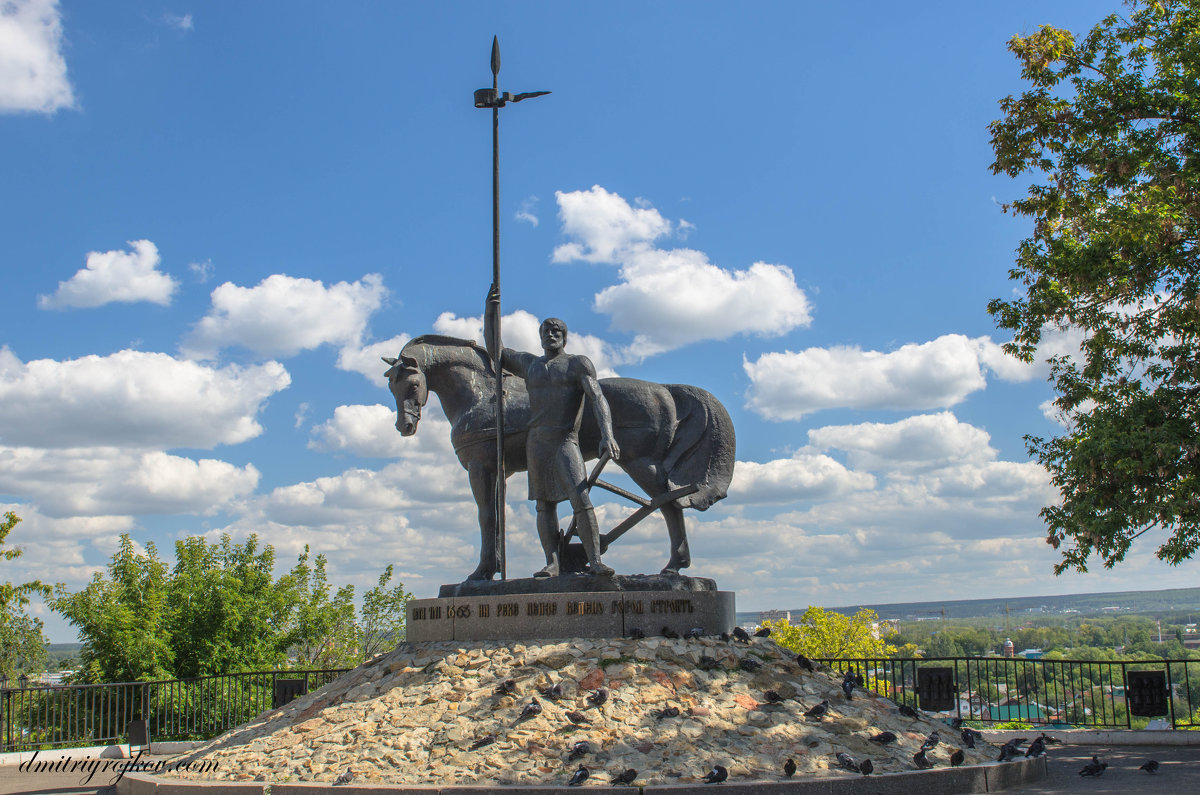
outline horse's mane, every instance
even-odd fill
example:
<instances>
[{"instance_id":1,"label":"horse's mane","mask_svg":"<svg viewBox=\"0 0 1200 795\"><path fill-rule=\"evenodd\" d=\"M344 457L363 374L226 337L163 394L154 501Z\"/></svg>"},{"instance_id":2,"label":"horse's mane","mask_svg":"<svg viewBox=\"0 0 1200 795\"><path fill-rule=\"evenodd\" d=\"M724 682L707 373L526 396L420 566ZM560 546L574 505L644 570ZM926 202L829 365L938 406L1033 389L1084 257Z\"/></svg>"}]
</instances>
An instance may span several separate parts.
<instances>
[{"instance_id":1,"label":"horse's mane","mask_svg":"<svg viewBox=\"0 0 1200 795\"><path fill-rule=\"evenodd\" d=\"M412 346L423 345L434 348L466 348L473 351L479 356L481 364L488 372L492 371L490 358L485 348L472 340L439 334L425 334L414 338L404 345L400 355L411 355L405 353Z\"/></svg>"}]
</instances>

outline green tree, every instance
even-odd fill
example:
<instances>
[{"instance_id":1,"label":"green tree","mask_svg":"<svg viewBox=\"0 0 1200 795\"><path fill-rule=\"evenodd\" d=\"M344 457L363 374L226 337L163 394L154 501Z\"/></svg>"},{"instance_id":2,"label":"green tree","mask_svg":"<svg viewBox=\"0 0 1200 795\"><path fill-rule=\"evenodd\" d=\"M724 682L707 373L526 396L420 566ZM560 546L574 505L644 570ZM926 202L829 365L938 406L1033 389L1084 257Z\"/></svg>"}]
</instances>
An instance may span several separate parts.
<instances>
[{"instance_id":1,"label":"green tree","mask_svg":"<svg viewBox=\"0 0 1200 795\"><path fill-rule=\"evenodd\" d=\"M45 664L47 643L42 632L43 626L41 620L26 614L24 608L29 603L31 595L51 596L51 588L37 580L15 585L10 581L0 582L0 675L13 678L23 673L41 668ZM19 548L3 549L5 540L11 531L21 519L12 512L6 512L0 522L0 561L10 561L19 558L24 552Z\"/></svg>"},{"instance_id":2,"label":"green tree","mask_svg":"<svg viewBox=\"0 0 1200 795\"><path fill-rule=\"evenodd\" d=\"M280 581L280 589L290 607L290 621L283 642L298 664L329 668L342 667L357 663L361 658L353 601L354 585L343 586L330 596L332 588L326 574L326 557L321 553L309 564L310 551L307 544L294 569Z\"/></svg>"},{"instance_id":3,"label":"green tree","mask_svg":"<svg viewBox=\"0 0 1200 795\"><path fill-rule=\"evenodd\" d=\"M148 681L172 677L174 659L169 622L168 599L168 566L158 558L155 545L147 542L144 554L137 552L129 535L121 534L119 547L107 567L108 578L97 572L82 591L71 594L60 584L50 606L77 628L83 641L79 678L86 682Z\"/></svg>"},{"instance_id":4,"label":"green tree","mask_svg":"<svg viewBox=\"0 0 1200 795\"><path fill-rule=\"evenodd\" d=\"M389 564L375 587L365 593L359 623L360 661L365 661L380 653L389 651L405 639L406 623L406 605L413 595L404 590L401 582L390 588L386 588L393 574L393 566Z\"/></svg>"},{"instance_id":5,"label":"green tree","mask_svg":"<svg viewBox=\"0 0 1200 795\"><path fill-rule=\"evenodd\" d=\"M1075 329L1085 336L1079 354L1051 357L1051 376L1067 431L1054 438L1026 437L1027 448L1048 470L1063 502L1042 509L1049 543L1061 552L1054 571L1085 570L1094 555L1110 568L1122 560L1136 538L1154 529L1161 536L1156 556L1175 565L1193 556L1200 544L1200 253L1200 44L1200 0L1134 0L1126 16L1109 15L1081 39L1051 26L1009 42L1030 88L1000 101L1003 117L991 124L995 173L1033 176L1027 195L1004 209L1033 219L1033 235L1020 243L1010 277L1021 286L1017 298L992 300L988 308L999 327L1015 333L1007 351L1032 362L1048 329Z\"/></svg>"},{"instance_id":6,"label":"green tree","mask_svg":"<svg viewBox=\"0 0 1200 795\"><path fill-rule=\"evenodd\" d=\"M179 678L271 668L285 662L286 652L282 636L289 606L286 595L278 588L273 576L274 550L270 545L259 551L257 535L251 534L244 545L234 545L228 535L223 535L220 543L209 545L203 537L193 536L176 542L176 563L167 586L170 636L174 659L174 673Z\"/></svg>"},{"instance_id":7,"label":"green tree","mask_svg":"<svg viewBox=\"0 0 1200 795\"><path fill-rule=\"evenodd\" d=\"M772 628L772 637L779 645L812 658L838 658L842 659L887 657L895 651L895 647L879 636L877 629L879 618L874 611L864 608L850 616L811 605L794 626L786 618L776 622L767 621L764 625Z\"/></svg>"}]
</instances>

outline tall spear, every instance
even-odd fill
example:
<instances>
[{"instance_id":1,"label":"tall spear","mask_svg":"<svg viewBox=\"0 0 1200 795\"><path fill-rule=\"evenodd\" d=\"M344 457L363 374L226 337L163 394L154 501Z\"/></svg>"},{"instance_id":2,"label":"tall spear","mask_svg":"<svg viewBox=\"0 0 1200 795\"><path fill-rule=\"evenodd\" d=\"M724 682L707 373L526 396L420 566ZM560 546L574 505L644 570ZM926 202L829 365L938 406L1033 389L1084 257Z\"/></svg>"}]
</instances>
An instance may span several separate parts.
<instances>
[{"instance_id":1,"label":"tall spear","mask_svg":"<svg viewBox=\"0 0 1200 795\"><path fill-rule=\"evenodd\" d=\"M504 425L503 380L501 364L501 310L499 302L500 292L499 168L499 109L510 103L551 93L547 91L530 92L513 95L507 92L501 94L498 89L498 74L501 64L498 37L494 36L491 53L491 69L493 76L492 89L485 88L474 91L474 104L476 108L489 108L493 110L493 172L492 176L493 262L492 287L497 298L495 317L491 337L495 340L496 350L490 350L496 381L496 445L497 471L495 489L496 542L501 579L506 579L505 511L506 505L506 477L504 461Z\"/></svg>"}]
</instances>

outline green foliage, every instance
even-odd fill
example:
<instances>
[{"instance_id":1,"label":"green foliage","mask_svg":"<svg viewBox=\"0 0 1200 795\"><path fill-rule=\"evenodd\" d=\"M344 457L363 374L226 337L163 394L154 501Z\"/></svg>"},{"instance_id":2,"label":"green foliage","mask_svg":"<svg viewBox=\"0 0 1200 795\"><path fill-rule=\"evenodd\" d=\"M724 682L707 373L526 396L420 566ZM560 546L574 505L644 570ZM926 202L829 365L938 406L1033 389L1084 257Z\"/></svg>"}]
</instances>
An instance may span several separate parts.
<instances>
[{"instance_id":1,"label":"green foliage","mask_svg":"<svg viewBox=\"0 0 1200 795\"><path fill-rule=\"evenodd\" d=\"M14 678L20 674L38 669L46 660L46 642L42 633L42 621L26 614L23 608L29 603L29 596L36 594L50 596L51 588L35 580L16 585L9 581L0 581L0 675ZM0 561L13 561L24 553L20 548L3 549L5 539L20 520L13 512L6 512L0 524Z\"/></svg>"},{"instance_id":2,"label":"green foliage","mask_svg":"<svg viewBox=\"0 0 1200 795\"><path fill-rule=\"evenodd\" d=\"M1152 530L1161 536L1156 556L1175 565L1191 557L1200 545L1200 284L1200 127L1200 0L1133 0L1128 16L1109 15L1081 39L1051 26L1010 41L1029 89L999 102L1004 116L991 124L995 173L1034 176L1026 197L1004 208L1033 219L1033 235L1020 244L1010 277L1021 286L1018 298L992 300L988 308L999 327L1015 333L1007 351L1029 362L1049 328L1082 330L1086 336L1079 356L1061 355L1050 360L1057 408L1067 425L1065 434L1052 438L1026 437L1027 448L1047 468L1063 502L1043 509L1048 541L1062 556L1054 571L1085 570L1094 555L1108 568L1122 561L1136 538Z\"/></svg>"},{"instance_id":3,"label":"green foliage","mask_svg":"<svg viewBox=\"0 0 1200 795\"><path fill-rule=\"evenodd\" d=\"M220 544L209 545L203 537L189 537L176 543L176 562L168 587L170 645L174 651L174 674L181 678L203 675L267 669L284 663L287 649L280 642L281 629L286 619L288 604L273 579L274 551L269 545L259 553L257 536L251 534L243 546L233 545L228 535L222 537Z\"/></svg>"},{"instance_id":4,"label":"green foliage","mask_svg":"<svg viewBox=\"0 0 1200 795\"><path fill-rule=\"evenodd\" d=\"M797 625L792 625L786 618L776 622L768 621L763 624L772 629L772 637L779 645L812 658L857 658L886 657L896 649L877 634L878 616L874 611L862 607L853 617L818 607L810 606L801 617Z\"/></svg>"},{"instance_id":5,"label":"green foliage","mask_svg":"<svg viewBox=\"0 0 1200 795\"><path fill-rule=\"evenodd\" d=\"M80 655L81 667L78 678L87 682L150 681L172 677L174 654L170 640L168 597L168 566L158 558L155 545L147 542L144 553L137 552L130 537L122 533L119 547L107 567L108 577L96 572L91 582L80 592L70 594L61 583L49 605L78 628L84 644Z\"/></svg>"},{"instance_id":6,"label":"green foliage","mask_svg":"<svg viewBox=\"0 0 1200 795\"><path fill-rule=\"evenodd\" d=\"M190 537L176 543L176 562L173 569L158 558L154 544L147 544L145 553L137 552L129 536L124 534L104 576L98 572L84 590L70 594L61 585L50 605L78 628L83 643L77 680L88 682L146 681L279 668L292 658L298 667L349 668L403 641L405 606L411 596L399 582L389 588L393 570L390 565L365 597L361 620L356 620L353 585L334 590L327 579L325 556L319 555L311 562L307 546L292 571L276 581L273 576L275 557L272 546L261 548L254 534L242 545L233 544L227 535L211 546L203 537Z\"/></svg>"},{"instance_id":7,"label":"green foliage","mask_svg":"<svg viewBox=\"0 0 1200 795\"><path fill-rule=\"evenodd\" d=\"M294 569L280 581L280 586L290 607L291 618L285 638L286 645L300 665L333 668L357 664L362 658L359 646L353 601L354 589L352 585L343 586L330 598L332 587L327 581L325 555L317 555L310 567L309 562L310 551L307 544Z\"/></svg>"},{"instance_id":8,"label":"green foliage","mask_svg":"<svg viewBox=\"0 0 1200 795\"><path fill-rule=\"evenodd\" d=\"M406 637L406 605L413 597L399 582L391 588L387 588L393 574L393 566L389 564L379 579L377 585L365 593L359 623L361 658L364 661L393 648Z\"/></svg>"}]
</instances>

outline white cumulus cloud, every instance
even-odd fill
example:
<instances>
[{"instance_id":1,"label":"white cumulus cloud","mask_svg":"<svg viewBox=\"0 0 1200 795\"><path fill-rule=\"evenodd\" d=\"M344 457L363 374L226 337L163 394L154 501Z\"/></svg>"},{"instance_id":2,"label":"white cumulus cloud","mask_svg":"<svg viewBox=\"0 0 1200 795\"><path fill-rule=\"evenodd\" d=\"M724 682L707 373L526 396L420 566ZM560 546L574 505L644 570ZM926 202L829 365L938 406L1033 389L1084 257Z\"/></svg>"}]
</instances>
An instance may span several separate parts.
<instances>
[{"instance_id":1,"label":"white cumulus cloud","mask_svg":"<svg viewBox=\"0 0 1200 795\"><path fill-rule=\"evenodd\" d=\"M199 358L214 358L221 348L240 346L264 356L289 356L327 344L343 347L359 345L369 316L378 309L387 293L378 274L369 274L354 283L340 282L327 287L320 281L274 273L253 287L241 287L226 281L211 293L212 309L194 327L181 347L185 354Z\"/></svg>"},{"instance_id":2,"label":"white cumulus cloud","mask_svg":"<svg viewBox=\"0 0 1200 795\"><path fill-rule=\"evenodd\" d=\"M780 503L801 500L830 499L854 492L874 488L876 480L870 474L851 471L831 457L807 451L801 451L786 459L778 459L762 463L738 461L735 467L733 480L729 490L739 503Z\"/></svg>"},{"instance_id":3,"label":"white cumulus cloud","mask_svg":"<svg viewBox=\"0 0 1200 795\"><path fill-rule=\"evenodd\" d=\"M610 315L614 329L635 334L626 355L641 358L703 340L720 340L738 334L779 335L811 323L811 307L805 294L797 285L790 267L758 262L743 270L728 270L711 263L703 252L685 248L665 249L654 245L662 237L694 228L682 220L676 228L652 206L633 207L622 197L597 185L588 191L556 192L563 232L571 241L556 248L552 257L555 262L617 263L622 282L604 289L595 296L595 310Z\"/></svg>"},{"instance_id":4,"label":"white cumulus cloud","mask_svg":"<svg viewBox=\"0 0 1200 795\"><path fill-rule=\"evenodd\" d=\"M810 430L808 436L811 444L822 451L834 448L847 452L849 462L857 469L880 470L905 469L922 466L939 466L992 460L997 456L986 431L958 420L952 412L912 416L893 423L864 423L852 425L828 426Z\"/></svg>"},{"instance_id":5,"label":"white cumulus cloud","mask_svg":"<svg viewBox=\"0 0 1200 795\"><path fill-rule=\"evenodd\" d=\"M163 354L126 350L106 356L91 355L68 361L40 360L23 363L7 348L0 349L0 444L60 448L114 445L130 448L213 447L219 444L237 444L259 435L263 430L255 418L269 396L289 386L290 376L280 363L273 361L250 367L229 366L217 369Z\"/></svg>"},{"instance_id":6,"label":"white cumulus cloud","mask_svg":"<svg viewBox=\"0 0 1200 795\"><path fill-rule=\"evenodd\" d=\"M347 452L364 457L385 458L405 458L409 460L440 459L445 462L454 460L450 441L450 425L433 406L420 421L418 434L412 437L403 437L396 429L397 412L395 406L371 405L344 405L336 407L332 418L313 429L313 439L309 447L335 452Z\"/></svg>"},{"instance_id":7,"label":"white cumulus cloud","mask_svg":"<svg viewBox=\"0 0 1200 795\"><path fill-rule=\"evenodd\" d=\"M241 467L216 459L196 460L159 451L133 452L112 447L45 450L25 447L0 447L0 492L26 495L35 500L42 514L51 517L115 516L146 514L210 513L229 504L231 500L251 494L257 485L260 473L251 463Z\"/></svg>"},{"instance_id":8,"label":"white cumulus cloud","mask_svg":"<svg viewBox=\"0 0 1200 795\"><path fill-rule=\"evenodd\" d=\"M751 383L747 403L754 411L771 420L796 420L821 409L836 408L916 410L951 407L986 386L986 371L995 367L1000 378L1025 380L1031 371L1028 366L1010 367L999 346L987 337L971 338L958 334L947 334L925 343L909 343L892 352L866 351L856 347L839 346L762 354L757 360L743 362Z\"/></svg>"},{"instance_id":9,"label":"white cumulus cloud","mask_svg":"<svg viewBox=\"0 0 1200 795\"><path fill-rule=\"evenodd\" d=\"M67 66L62 53L63 37L61 16L57 0L5 0L0 6L0 112L28 112L51 113L61 108L73 107L75 101L67 73Z\"/></svg>"},{"instance_id":10,"label":"white cumulus cloud","mask_svg":"<svg viewBox=\"0 0 1200 795\"><path fill-rule=\"evenodd\" d=\"M129 241L131 251L88 252L85 266L68 280L60 282L54 294L38 296L40 308L90 308L116 302L130 303L144 301L165 306L170 304L178 283L173 277L158 270L160 259L157 247L149 240Z\"/></svg>"}]
</instances>

